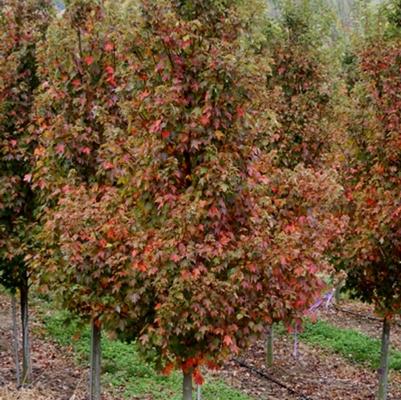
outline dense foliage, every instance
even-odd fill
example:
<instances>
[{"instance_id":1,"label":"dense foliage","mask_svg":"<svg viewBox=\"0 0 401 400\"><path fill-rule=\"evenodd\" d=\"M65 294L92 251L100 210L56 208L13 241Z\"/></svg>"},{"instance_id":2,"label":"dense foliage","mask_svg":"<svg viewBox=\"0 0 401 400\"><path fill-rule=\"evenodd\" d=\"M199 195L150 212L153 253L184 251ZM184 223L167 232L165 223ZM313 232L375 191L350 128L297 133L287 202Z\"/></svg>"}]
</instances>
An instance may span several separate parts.
<instances>
[{"instance_id":1,"label":"dense foliage","mask_svg":"<svg viewBox=\"0 0 401 400\"><path fill-rule=\"evenodd\" d=\"M143 295L146 285L140 280L137 285L134 271L131 267L131 255L130 236L134 235L128 215L129 203L122 203L116 196L116 186L118 182L118 165L115 172L109 155L117 156L119 144L112 141L121 131L125 133L128 129L117 102L125 93L124 79L125 51L119 25L124 17L121 10L109 3L104 5L94 1L70 1L62 17L58 18L49 28L48 39L41 49L39 55L39 71L42 82L36 103L37 119L40 125L41 139L36 151L37 161L35 184L42 189L46 203L43 229L38 237L43 244L42 252L35 262L42 285L51 287L63 301L64 306L82 316L107 325L112 329L122 329L128 320L142 316L152 302Z\"/></svg>"},{"instance_id":2,"label":"dense foliage","mask_svg":"<svg viewBox=\"0 0 401 400\"><path fill-rule=\"evenodd\" d=\"M0 151L0 281L10 287L18 287L26 273L25 257L32 252L31 234L35 221L35 207L36 201L31 181L34 158L33 154L38 138L33 124L32 107L34 100L34 93L39 83L36 66L35 57L37 43L43 39L50 17L50 2L45 0L15 1L4 1L0 13Z\"/></svg>"},{"instance_id":3,"label":"dense foliage","mask_svg":"<svg viewBox=\"0 0 401 400\"><path fill-rule=\"evenodd\" d=\"M332 207L341 192L332 171L308 169L298 162L289 169L282 167L286 155L275 151L275 144L281 141L275 135L277 124L274 111L267 106L279 101L271 87L269 57L249 46L255 33L249 10L261 6L257 1L252 5L238 1L204 2L145 1L127 4L134 17L130 20L110 3L77 0L68 3L66 11L49 29L48 38L39 55L41 89L37 99L37 119L40 125L41 139L36 151L37 161L36 185L42 189L47 201L45 223L40 238L46 245L37 263L41 280L60 293L66 307L81 315L102 321L113 329L126 329L131 336L139 332L141 342L166 370L178 366L200 378L196 368L203 363L212 364L245 346L269 324L282 319L288 323L300 316L319 294L324 284L316 273L328 269L325 252L333 239L341 232L343 221L332 213Z\"/></svg>"},{"instance_id":4,"label":"dense foliage","mask_svg":"<svg viewBox=\"0 0 401 400\"><path fill-rule=\"evenodd\" d=\"M152 292L156 302L154 322L148 325L140 338L145 347L156 349L162 366L181 365L185 370L244 348L251 338L262 333L265 326L279 320L290 321L300 316L319 294L323 284L316 273L328 267L324 255L333 238L340 233L344 221L331 213L333 204L342 192L331 172L307 170L301 165L293 169L280 168L284 157L274 150L273 137L276 127L274 112L269 108L277 99L269 88L270 69L265 56L244 45L250 34L239 28L250 26L240 2L215 3L191 2L191 7L167 2L144 2L144 35L147 44L146 57L134 58L135 82L139 94L125 106L132 134L125 137L126 157L119 156L119 165L125 165L123 197L134 199L136 228L140 233L134 254L134 266L153 281Z\"/></svg>"},{"instance_id":5,"label":"dense foliage","mask_svg":"<svg viewBox=\"0 0 401 400\"><path fill-rule=\"evenodd\" d=\"M400 229L398 221L399 205L399 179L398 175L399 153L399 97L400 83L398 74L400 55L398 38L387 42L380 41L370 45L359 54L360 77L361 81L355 91L359 107L355 124L351 122L350 133L351 152L353 157L349 163L348 186L352 224L352 229L349 240L349 263L353 263L348 273L348 286L353 288L363 300L374 303L378 310L385 314L399 313L400 307L399 264L400 258L398 238Z\"/></svg>"},{"instance_id":6,"label":"dense foliage","mask_svg":"<svg viewBox=\"0 0 401 400\"><path fill-rule=\"evenodd\" d=\"M38 138L33 115L33 107L35 91L39 84L37 73L36 54L38 43L44 39L46 30L51 18L51 2L46 0L6 0L1 3L0 16L0 282L14 293L19 288L20 297L23 346L22 384L30 381L30 359L28 325L28 303L29 281L31 272L27 263L37 251L34 235L37 224L37 195L32 184L32 175L35 164L34 153Z\"/></svg>"}]
</instances>

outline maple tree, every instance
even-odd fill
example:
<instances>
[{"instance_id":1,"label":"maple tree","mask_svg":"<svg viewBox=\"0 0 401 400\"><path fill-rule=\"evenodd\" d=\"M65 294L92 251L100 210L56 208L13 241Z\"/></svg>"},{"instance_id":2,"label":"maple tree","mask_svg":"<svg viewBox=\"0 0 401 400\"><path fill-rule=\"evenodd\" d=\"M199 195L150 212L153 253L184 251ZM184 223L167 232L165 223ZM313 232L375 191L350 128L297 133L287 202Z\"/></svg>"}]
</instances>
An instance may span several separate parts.
<instances>
[{"instance_id":1,"label":"maple tree","mask_svg":"<svg viewBox=\"0 0 401 400\"><path fill-rule=\"evenodd\" d=\"M44 38L47 26L51 17L51 2L46 0L6 0L1 3L0 14L0 282L14 292L18 289L20 294L23 353L22 383L29 383L31 371L29 344L28 303L29 282L30 272L26 261L34 252L34 244L31 237L37 221L35 213L37 202L31 180L34 163L33 153L37 142L37 138L33 124L32 111L35 90L39 84L36 65L36 51L38 43Z\"/></svg>"},{"instance_id":2,"label":"maple tree","mask_svg":"<svg viewBox=\"0 0 401 400\"><path fill-rule=\"evenodd\" d=\"M118 106L119 99L125 95L126 52L124 36L130 15L125 8L111 2L100 2L93 0L73 0L68 2L65 12L50 25L46 42L38 50L39 75L42 82L36 98L35 116L40 138L39 143L35 150L36 168L33 180L36 188L41 189L43 205L43 227L36 237L41 244L41 251L34 258L35 274L43 290L50 289L55 296L61 299L63 306L85 320L90 320L92 327L92 343L90 395L92 399L100 399L100 336L102 327L121 331L128 321L146 321L144 314L150 301L143 293L147 284L135 279L135 274L126 272L131 263L129 237L136 234L126 216L129 202L122 203L115 197L118 180L118 165L114 168L109 159L110 154L118 155L120 145L112 141L121 129L127 131L127 124ZM130 324L131 333L134 334L134 325Z\"/></svg>"},{"instance_id":3,"label":"maple tree","mask_svg":"<svg viewBox=\"0 0 401 400\"><path fill-rule=\"evenodd\" d=\"M155 303L153 320L145 326L140 338L144 348L156 353L157 364L167 372L177 366L184 371L184 399L191 399L191 374L197 383L203 382L198 366L217 363L229 354L247 346L251 339L263 333L265 325L278 321L290 322L301 317L320 292L324 284L316 273L329 267L324 252L345 222L329 211L342 192L331 171L312 170L300 165L292 169L283 168L273 147L274 113L265 107L277 100L268 88L269 67L265 55L246 45L253 39L245 28L252 25L251 13L244 13L244 8L263 7L259 3L232 1L158 1L142 1L143 26L141 32L147 47L132 53L131 65L133 84L138 93L123 106L129 120L129 134L120 143L125 156L117 155L125 184L119 193L133 203L131 214L140 235L133 254L133 267L153 282L150 287Z\"/></svg>"},{"instance_id":4,"label":"maple tree","mask_svg":"<svg viewBox=\"0 0 401 400\"><path fill-rule=\"evenodd\" d=\"M389 337L392 319L400 313L400 212L399 194L400 70L399 8L396 1L389 18L392 29L351 54L347 96L344 88L345 129L337 136L341 123L333 109L333 72L322 54L322 32L315 30L307 1L301 4L284 3L275 35L266 34L267 14L263 0L128 0L118 4L110 0L67 0L65 12L52 19L50 0L2 0L0 16L0 283L20 292L24 349L23 382L29 381L28 292L31 277L62 300L63 306L92 324L91 399L100 399L100 338L103 327L140 341L144 353L166 374L176 367L184 372L183 400L192 399L192 381L203 383L200 366L216 367L229 355L240 351L280 320L290 329L298 329L305 313L321 295L333 258L347 274L347 286L355 296L373 304L384 320L379 399L386 399ZM337 144L343 153L333 155L332 143L343 134L346 142ZM346 242L342 238L350 218ZM340 168L345 195L337 172Z\"/></svg>"},{"instance_id":5,"label":"maple tree","mask_svg":"<svg viewBox=\"0 0 401 400\"><path fill-rule=\"evenodd\" d=\"M400 153L399 149L400 137L400 102L399 98L401 87L399 72L401 55L399 37L389 37L378 35L373 39L369 39L355 52L357 76L348 101L349 109L346 126L347 133L344 154L344 180L347 190L348 203L347 210L351 219L347 242L339 266L347 272L346 286L354 296L374 305L376 312L383 317L381 360L379 371L379 385L378 396L379 400L387 398L388 353L391 321L401 312L400 259L399 188L400 182L399 171Z\"/></svg>"},{"instance_id":6,"label":"maple tree","mask_svg":"<svg viewBox=\"0 0 401 400\"><path fill-rule=\"evenodd\" d=\"M272 34L270 28L267 32L272 62L272 76L269 82L270 87L276 96L276 101L271 105L277 116L278 125L273 138L278 155L284 167L293 168L301 162L306 166L318 166L322 164L322 160L330 149L331 139L332 107L331 100L333 93L332 83L335 76L334 66L329 64L332 58L325 47L331 41L330 34L334 21L326 9L321 10L322 14L316 15L316 5L312 0L300 3L286 2L278 3L276 7L280 16L277 20L270 21L268 25L276 27ZM316 17L320 19L319 23L316 22Z\"/></svg>"},{"instance_id":7,"label":"maple tree","mask_svg":"<svg viewBox=\"0 0 401 400\"><path fill-rule=\"evenodd\" d=\"M272 68L268 86L274 99L270 104L275 113L277 123L273 131L270 147L274 152L274 161L277 171L281 170L277 186L290 180L296 185L306 184L297 178L300 173L309 175L309 180L321 181L321 173L331 182L325 188L314 185L313 192L321 199L309 206L305 199L293 202L290 189L277 192L283 203L277 209L278 215L277 220L282 221L283 225L279 225L274 237L280 237L280 232L296 225L295 230L305 236L301 242L308 244L302 249L298 248L294 251L304 257L306 247L313 248L314 244L308 241L308 234L327 236L318 230L326 223L333 223L338 229L336 238L340 238L340 232L346 224L346 218L343 218L339 202L341 190L338 185L339 176L331 164L328 155L331 151L335 126L332 99L334 93L333 86L335 74L334 66L329 63L332 57L325 48L325 43L330 42L329 34L334 21L325 9L319 15L320 23L316 23L316 3L309 0L301 3L285 2L278 3L275 7L278 16L267 21L266 26L266 45ZM312 265L319 265L319 270L331 275L331 269L328 263L330 253L335 247L334 235L329 235L330 239L320 250L319 255L325 262L313 262ZM291 285L295 292L302 293L304 284L304 276L296 272L304 270L303 261L293 260L299 269L294 271ZM326 285L313 279L306 297L315 299L320 296ZM266 362L269 367L272 363L272 340L270 327L267 332L266 351ZM338 191L335 195L338 204L330 208L322 190L333 190L336 186ZM301 326L302 310L307 314L310 303L300 301L298 305L299 318L293 327L296 331ZM315 221L314 228L309 231L310 225L298 226L298 219L319 215L319 222ZM314 245L319 248L317 240ZM289 248L294 249L294 243Z\"/></svg>"}]
</instances>

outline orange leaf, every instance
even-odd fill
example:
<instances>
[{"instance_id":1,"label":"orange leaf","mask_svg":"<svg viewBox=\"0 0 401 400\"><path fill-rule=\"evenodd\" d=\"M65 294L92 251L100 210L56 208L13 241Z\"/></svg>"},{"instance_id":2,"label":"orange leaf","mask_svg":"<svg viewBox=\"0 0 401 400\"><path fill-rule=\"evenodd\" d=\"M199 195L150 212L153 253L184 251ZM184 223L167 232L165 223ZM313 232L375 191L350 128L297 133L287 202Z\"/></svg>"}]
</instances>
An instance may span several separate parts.
<instances>
[{"instance_id":1,"label":"orange leaf","mask_svg":"<svg viewBox=\"0 0 401 400\"><path fill-rule=\"evenodd\" d=\"M232 339L229 335L225 335L227 336L224 336L223 343L227 346L231 346L233 343Z\"/></svg>"},{"instance_id":2,"label":"orange leaf","mask_svg":"<svg viewBox=\"0 0 401 400\"><path fill-rule=\"evenodd\" d=\"M169 376L173 370L174 368L174 364L172 363L168 363L163 369L161 373L163 374L161 375Z\"/></svg>"}]
</instances>

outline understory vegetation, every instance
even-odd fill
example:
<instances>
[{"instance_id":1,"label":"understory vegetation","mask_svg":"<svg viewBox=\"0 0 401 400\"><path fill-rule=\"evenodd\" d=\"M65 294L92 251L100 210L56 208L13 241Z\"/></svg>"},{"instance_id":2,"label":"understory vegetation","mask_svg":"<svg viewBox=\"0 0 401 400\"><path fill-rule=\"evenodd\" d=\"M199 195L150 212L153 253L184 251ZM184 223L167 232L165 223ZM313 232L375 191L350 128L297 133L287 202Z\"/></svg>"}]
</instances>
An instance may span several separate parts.
<instances>
[{"instance_id":1,"label":"understory vegetation","mask_svg":"<svg viewBox=\"0 0 401 400\"><path fill-rule=\"evenodd\" d=\"M320 321L314 322L306 321L304 325L304 331L299 335L301 340L309 344L319 346L339 354L345 358L358 363L364 363L373 369L378 369L380 358L380 350L381 344L380 340L372 338L364 334L352 329L339 328L331 324L324 321ZM401 370L401 351L390 349L390 354L389 369Z\"/></svg>"}]
</instances>

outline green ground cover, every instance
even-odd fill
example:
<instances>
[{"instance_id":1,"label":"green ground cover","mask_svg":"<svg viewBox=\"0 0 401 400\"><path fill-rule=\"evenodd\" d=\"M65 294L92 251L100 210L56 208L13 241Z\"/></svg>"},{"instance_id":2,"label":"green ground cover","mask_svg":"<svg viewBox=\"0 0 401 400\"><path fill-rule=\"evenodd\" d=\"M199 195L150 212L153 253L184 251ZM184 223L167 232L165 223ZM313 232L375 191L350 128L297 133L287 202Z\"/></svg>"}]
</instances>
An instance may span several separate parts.
<instances>
[{"instance_id":1,"label":"green ground cover","mask_svg":"<svg viewBox=\"0 0 401 400\"><path fill-rule=\"evenodd\" d=\"M304 332L299 335L300 339L304 342L311 345L316 345L322 348L327 349L341 355L345 358L354 362L367 364L374 369L378 368L380 355L380 341L372 338L364 334L352 329L339 328L324 321L317 321L315 324L307 320L304 325ZM390 369L401 370L401 351L390 349Z\"/></svg>"}]
</instances>

